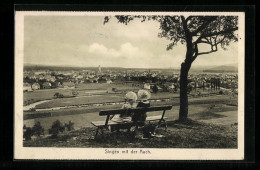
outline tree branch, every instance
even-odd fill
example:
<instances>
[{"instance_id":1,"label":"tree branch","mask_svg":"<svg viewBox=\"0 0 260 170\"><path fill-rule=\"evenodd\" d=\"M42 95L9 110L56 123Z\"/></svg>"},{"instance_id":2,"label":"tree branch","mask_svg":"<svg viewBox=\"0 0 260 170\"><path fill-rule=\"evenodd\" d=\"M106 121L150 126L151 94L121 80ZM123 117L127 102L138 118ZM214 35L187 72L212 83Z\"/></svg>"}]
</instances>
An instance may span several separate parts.
<instances>
[{"instance_id":1,"label":"tree branch","mask_svg":"<svg viewBox=\"0 0 260 170\"><path fill-rule=\"evenodd\" d=\"M197 43L194 43L194 51L195 49L194 54L192 57L191 62L192 62L197 58L198 54L198 47Z\"/></svg>"},{"instance_id":2,"label":"tree branch","mask_svg":"<svg viewBox=\"0 0 260 170\"><path fill-rule=\"evenodd\" d=\"M202 40L196 43L202 43L211 44L207 41L204 41Z\"/></svg>"},{"instance_id":3,"label":"tree branch","mask_svg":"<svg viewBox=\"0 0 260 170\"><path fill-rule=\"evenodd\" d=\"M211 18L207 20L195 31L190 33L194 36L195 35L196 35L206 27L213 21L218 17L209 17Z\"/></svg>"},{"instance_id":4,"label":"tree branch","mask_svg":"<svg viewBox=\"0 0 260 170\"><path fill-rule=\"evenodd\" d=\"M202 38L205 38L217 35L225 34L238 30L238 27L236 27L234 28L221 31L208 34L204 34L199 37L195 42L195 43L199 43L197 42L201 41Z\"/></svg>"},{"instance_id":5,"label":"tree branch","mask_svg":"<svg viewBox=\"0 0 260 170\"><path fill-rule=\"evenodd\" d=\"M189 16L190 17L187 17L186 21L187 23L189 19L190 20L193 16Z\"/></svg>"},{"instance_id":6,"label":"tree branch","mask_svg":"<svg viewBox=\"0 0 260 170\"><path fill-rule=\"evenodd\" d=\"M203 52L197 54L200 55L209 54L217 51L218 50L212 50L208 52Z\"/></svg>"},{"instance_id":7,"label":"tree branch","mask_svg":"<svg viewBox=\"0 0 260 170\"><path fill-rule=\"evenodd\" d=\"M202 37L209 37L217 35L225 34L230 33L234 31L238 30L238 27L236 27L234 28L225 30L217 32L215 32L210 34L202 35Z\"/></svg>"},{"instance_id":8,"label":"tree branch","mask_svg":"<svg viewBox=\"0 0 260 170\"><path fill-rule=\"evenodd\" d=\"M181 16L183 28L185 33L185 35L186 39L189 34L190 36L190 32L187 26L187 21L184 16Z\"/></svg>"}]
</instances>

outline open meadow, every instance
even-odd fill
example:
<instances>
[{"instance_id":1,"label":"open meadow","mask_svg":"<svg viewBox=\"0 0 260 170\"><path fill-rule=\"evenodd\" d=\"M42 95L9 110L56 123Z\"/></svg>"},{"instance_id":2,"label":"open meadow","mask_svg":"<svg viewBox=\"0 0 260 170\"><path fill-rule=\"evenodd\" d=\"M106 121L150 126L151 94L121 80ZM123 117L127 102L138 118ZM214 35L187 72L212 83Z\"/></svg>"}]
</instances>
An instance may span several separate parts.
<instances>
[{"instance_id":1,"label":"open meadow","mask_svg":"<svg viewBox=\"0 0 260 170\"><path fill-rule=\"evenodd\" d=\"M152 93L150 100L151 106L172 105L172 109L166 112L166 116L169 123L167 133L160 128L156 132L165 136L160 139L154 138L148 141L133 141L125 142L125 138L119 136L118 140L115 140L114 133L105 133L108 142L105 142L101 139L94 141L93 137L95 133L95 127L90 123L93 121L104 121L105 117L97 115L102 110L120 109L124 101L124 96L128 90L137 92L141 87L130 84L82 84L74 89L47 89L24 93L24 100L29 100L33 103L33 101L44 101L35 106L36 109L24 111L24 125L27 127L33 127L38 121L44 129L44 136L27 141L24 141L24 146L39 147L37 146L50 147L108 147L128 147L126 145L130 143L129 147L153 147L157 147L158 140L164 143L165 147L196 148L201 148L206 143L207 147L214 148L237 147L236 141L237 139L237 128L232 126L237 124L237 97L229 95L219 94L219 91L201 91L203 90L192 91L189 95L189 118L193 124L185 124L175 123L178 119L179 105L179 92L176 93L160 91L156 93ZM51 138L49 134L49 130L55 120L59 120L62 124L73 122L74 130L65 132L61 134L55 139ZM58 92L63 94L65 98L55 98L53 95ZM149 116L161 115L161 112L158 111L149 113ZM224 142L211 140L209 136L215 136L215 139L222 138ZM181 135L188 136L184 141L179 140ZM204 136L208 141L199 141L204 138L198 138L198 136ZM73 96L72 92L77 90L77 96ZM119 132L123 136L128 134L125 132ZM186 140L194 141L192 145ZM117 91L112 91L113 87ZM173 137L175 142L172 142ZM208 131L207 129L213 129Z\"/></svg>"},{"instance_id":2,"label":"open meadow","mask_svg":"<svg viewBox=\"0 0 260 170\"><path fill-rule=\"evenodd\" d=\"M162 135L162 138L153 138L148 140L132 139L127 132L122 130L119 134L112 133L108 131L105 131L104 136L99 136L97 140L92 139L94 137L96 128L91 125L91 121L105 120L106 117L98 116L98 112L62 116L58 116L43 118L39 118L32 120L27 120L34 123L39 121L45 130L45 137L37 138L30 141L24 141L24 146L27 147L120 147L149 147L188 148L201 148L205 147L210 148L237 148L237 106L226 105L226 100L221 99L217 101L215 99L215 104L211 104L207 102L211 97L205 97L204 100L200 100L191 102L189 114L190 123L184 124L177 121L178 117L178 106L173 107L172 110L166 112L166 116L168 117L168 128L166 132L162 128L158 128L155 133ZM72 121L74 124L74 131L67 131L61 134L55 139L48 135L48 130L55 120L59 120L63 124ZM148 115L160 115L162 112L153 112ZM158 142L160 142L160 146L158 146Z\"/></svg>"}]
</instances>

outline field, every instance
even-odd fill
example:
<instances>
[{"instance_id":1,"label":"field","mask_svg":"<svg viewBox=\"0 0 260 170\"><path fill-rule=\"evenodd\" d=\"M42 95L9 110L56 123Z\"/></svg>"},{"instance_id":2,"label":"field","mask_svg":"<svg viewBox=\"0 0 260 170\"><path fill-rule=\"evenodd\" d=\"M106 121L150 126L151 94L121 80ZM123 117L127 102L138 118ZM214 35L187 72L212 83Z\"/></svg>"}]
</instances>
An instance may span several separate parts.
<instances>
[{"instance_id":1,"label":"field","mask_svg":"<svg viewBox=\"0 0 260 170\"><path fill-rule=\"evenodd\" d=\"M106 117L98 116L99 110L119 109L122 105L126 91L131 90L136 92L141 87L122 84L83 84L76 89L79 94L75 97L71 96L74 89L55 89L41 90L32 92L24 93L25 100L37 101L42 101L48 99L52 100L36 105L36 109L54 108L50 110L34 111L24 111L24 124L28 127L32 127L36 122L40 122L45 131L45 136L28 141L24 141L24 146L37 147L129 147L148 147L197 148L237 148L237 97L226 95L218 95L218 91L209 91L201 92L204 96L200 96L194 91L189 94L189 116L190 122L185 124L178 122L179 102L179 93L174 93L164 92L152 93L151 102L152 106L173 104L172 110L166 112L169 124L168 130L159 129L155 130L164 137L160 138L153 138L145 141L128 137L127 133L122 130L117 138L114 133L106 132L104 137L96 141L92 139L95 133L95 129L90 121L105 120ZM55 120L59 120L63 124L67 123L71 120L74 124L74 130L60 134L58 138L52 139L48 133L48 131ZM64 94L65 98L57 99L52 96L57 92ZM56 110L55 107L61 107L64 106L75 106L72 108L63 108ZM148 115L161 115L161 112L153 112ZM104 103L101 105L90 105L96 103ZM112 91L112 88L117 88L116 92ZM115 104L104 104L110 102ZM83 107L82 105L88 105Z\"/></svg>"},{"instance_id":2,"label":"field","mask_svg":"<svg viewBox=\"0 0 260 170\"><path fill-rule=\"evenodd\" d=\"M229 98L228 96L209 96L211 97L197 98L190 99L189 110L189 118L196 120L209 121L214 118L215 119L220 120L224 118L226 120L227 118L230 122L228 123L233 123L237 122L237 106L227 105ZM78 129L86 127L92 127L90 121L105 120L106 117L98 116L98 112L101 110L118 109L122 106L118 104L119 105L110 105L95 107L79 108L71 109L57 110L51 111L52 115L51 117L45 117L32 119L28 119L24 121L27 126L33 126L35 122L39 121L47 132L47 129L49 129L54 121L59 120L63 123L67 123L71 121L75 123L75 129ZM166 112L166 116L171 120L175 120L178 119L179 104L178 100L170 102L152 102L151 104L152 106L169 104L173 105L172 110ZM162 112L153 112L148 115L160 115ZM223 112L224 113L221 115L217 113ZM230 111L233 113L228 113ZM38 112L34 114L39 114ZM223 122L224 120L220 121Z\"/></svg>"},{"instance_id":3,"label":"field","mask_svg":"<svg viewBox=\"0 0 260 170\"><path fill-rule=\"evenodd\" d=\"M28 105L27 106L36 102L43 101L43 102L35 106L35 109L55 108L59 107L72 106L79 106L87 104L103 103L122 102L124 101L124 96L127 91L133 91L137 92L141 87L141 85L137 86L132 86L132 84L108 84L102 83L104 84L79 84L76 89L47 89L24 93L24 105ZM165 92L160 92L156 93L152 93L151 100L157 99L174 98L178 98L179 92L175 93ZM200 92L202 95L209 94L214 94L219 92L217 91L208 91L202 92ZM64 98L58 98L54 97L54 93L60 93L64 95ZM78 96L72 96L72 92L76 90L78 92ZM190 95L195 96L198 92L192 91ZM116 89L116 92L112 91L112 87Z\"/></svg>"},{"instance_id":4,"label":"field","mask_svg":"<svg viewBox=\"0 0 260 170\"><path fill-rule=\"evenodd\" d=\"M99 120L97 114L88 114L72 115L60 117L45 118L41 123L50 126L52 122L58 119L62 122L67 122L72 119L75 124L75 130L61 134L56 138L52 138L49 136L28 141L24 141L24 146L27 147L94 147L133 148L237 148L237 107L233 106L228 106L224 104L217 104L212 108L212 104L201 104L199 105L190 105L189 121L185 123L178 122L178 110L176 107L165 115L169 118L167 131L165 131L161 128L156 129L156 133L161 135L162 138L155 137L148 140L144 140L133 138L131 137L131 133L121 130L119 134L108 132L110 131L105 131L104 136L99 136L97 140L92 139L96 129L90 123L91 120Z\"/></svg>"},{"instance_id":5,"label":"field","mask_svg":"<svg viewBox=\"0 0 260 170\"><path fill-rule=\"evenodd\" d=\"M81 84L77 85L75 89L66 89L62 88L50 89L43 89L30 92L25 92L24 95L24 105L27 105L35 102L44 100L55 99L54 95L56 92L60 93L64 95L64 97L73 97L72 92L76 90L78 93L77 97L88 96L92 94L102 94L107 93L114 94L116 93L112 91L112 88L116 88L118 91L118 93L123 92L129 90L138 90L138 87L132 87L131 85L115 84L107 84L105 83L101 84L91 83L89 84Z\"/></svg>"}]
</instances>

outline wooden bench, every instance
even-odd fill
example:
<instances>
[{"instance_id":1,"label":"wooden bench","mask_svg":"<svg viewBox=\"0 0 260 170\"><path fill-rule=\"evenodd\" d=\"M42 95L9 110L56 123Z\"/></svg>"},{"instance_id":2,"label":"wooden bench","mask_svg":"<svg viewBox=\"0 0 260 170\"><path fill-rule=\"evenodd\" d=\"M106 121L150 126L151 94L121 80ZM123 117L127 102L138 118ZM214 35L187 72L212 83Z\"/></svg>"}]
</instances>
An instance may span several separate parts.
<instances>
[{"instance_id":1,"label":"wooden bench","mask_svg":"<svg viewBox=\"0 0 260 170\"><path fill-rule=\"evenodd\" d=\"M149 123L153 121L159 121L158 123L158 127L160 126L162 122L164 123L165 127L166 130L167 128L167 123L165 119L167 119L168 118L164 116L166 111L167 110L171 110L173 106L169 105L164 105L166 106L156 106L145 108L126 109L112 110L99 111L99 116L106 116L106 120L104 121L94 121L90 123L96 127L97 127L95 138L95 140L99 132L100 129L103 136L103 131L104 129L108 129L109 126L118 126L122 125L122 126L126 125L132 127L130 126L135 126L134 122L128 119L129 120L125 120L123 119L119 121L117 120L115 121L111 120L110 116L118 114L133 113L137 113L144 112L149 113L147 112L162 111L162 115L152 116L147 116L146 121L150 122Z\"/></svg>"}]
</instances>

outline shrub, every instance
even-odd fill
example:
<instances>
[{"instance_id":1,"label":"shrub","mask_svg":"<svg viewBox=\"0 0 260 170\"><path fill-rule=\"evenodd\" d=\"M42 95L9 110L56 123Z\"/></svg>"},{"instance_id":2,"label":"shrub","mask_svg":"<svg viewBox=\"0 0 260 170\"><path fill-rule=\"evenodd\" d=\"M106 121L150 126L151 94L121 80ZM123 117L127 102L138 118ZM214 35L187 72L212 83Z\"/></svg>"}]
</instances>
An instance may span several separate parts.
<instances>
[{"instance_id":1,"label":"shrub","mask_svg":"<svg viewBox=\"0 0 260 170\"><path fill-rule=\"evenodd\" d=\"M155 84L152 89L154 93L157 93L158 92L158 88Z\"/></svg>"},{"instance_id":2,"label":"shrub","mask_svg":"<svg viewBox=\"0 0 260 170\"><path fill-rule=\"evenodd\" d=\"M219 92L220 95L223 95L224 93L221 89Z\"/></svg>"},{"instance_id":3,"label":"shrub","mask_svg":"<svg viewBox=\"0 0 260 170\"><path fill-rule=\"evenodd\" d=\"M74 90L76 91L72 91L72 95L75 96L77 96L79 94L78 91Z\"/></svg>"},{"instance_id":4,"label":"shrub","mask_svg":"<svg viewBox=\"0 0 260 170\"><path fill-rule=\"evenodd\" d=\"M33 137L33 132L32 128L28 127L26 128L25 126L26 129L23 135L23 136L25 139L26 140L31 140L32 135Z\"/></svg>"},{"instance_id":5,"label":"shrub","mask_svg":"<svg viewBox=\"0 0 260 170\"><path fill-rule=\"evenodd\" d=\"M53 124L51 128L50 130L49 128L49 133L52 134L52 137L57 137L60 132L62 132L60 133L64 132L65 128L59 120L56 120Z\"/></svg>"},{"instance_id":6,"label":"shrub","mask_svg":"<svg viewBox=\"0 0 260 170\"><path fill-rule=\"evenodd\" d=\"M33 111L37 111L35 110L37 109L33 108L28 109L33 112Z\"/></svg>"},{"instance_id":7,"label":"shrub","mask_svg":"<svg viewBox=\"0 0 260 170\"><path fill-rule=\"evenodd\" d=\"M68 131L74 130L74 123L70 121L69 121L68 125L67 123L65 123L65 127L66 127Z\"/></svg>"},{"instance_id":8,"label":"shrub","mask_svg":"<svg viewBox=\"0 0 260 170\"><path fill-rule=\"evenodd\" d=\"M44 135L44 129L41 125L40 122L35 122L37 123L33 126L32 130L34 135L35 135L39 137L42 135Z\"/></svg>"},{"instance_id":9,"label":"shrub","mask_svg":"<svg viewBox=\"0 0 260 170\"><path fill-rule=\"evenodd\" d=\"M55 96L53 97L62 98L65 96L63 94L57 92L53 95Z\"/></svg>"},{"instance_id":10,"label":"shrub","mask_svg":"<svg viewBox=\"0 0 260 170\"><path fill-rule=\"evenodd\" d=\"M192 91L193 87L191 84L188 84L187 88L187 92L190 93Z\"/></svg>"}]
</instances>

